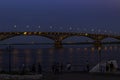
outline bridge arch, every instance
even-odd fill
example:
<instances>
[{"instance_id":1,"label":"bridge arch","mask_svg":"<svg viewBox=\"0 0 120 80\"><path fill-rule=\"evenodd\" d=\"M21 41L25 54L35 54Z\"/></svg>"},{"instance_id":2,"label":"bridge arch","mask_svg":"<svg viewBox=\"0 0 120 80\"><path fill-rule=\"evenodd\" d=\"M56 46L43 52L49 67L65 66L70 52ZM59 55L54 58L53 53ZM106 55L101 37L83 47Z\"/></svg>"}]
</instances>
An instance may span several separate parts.
<instances>
[{"instance_id":1,"label":"bridge arch","mask_svg":"<svg viewBox=\"0 0 120 80\"><path fill-rule=\"evenodd\" d=\"M23 43L21 42L31 42L29 41L34 42L36 41L37 42L42 42L40 41L44 42L51 43L55 42L51 39L45 36L35 35L26 35L28 36L24 35L17 35L13 36L5 38L2 40L0 42L4 43L9 42L13 43L17 42L15 43L19 42ZM42 38L41 39L41 37L42 37Z\"/></svg>"},{"instance_id":2,"label":"bridge arch","mask_svg":"<svg viewBox=\"0 0 120 80\"><path fill-rule=\"evenodd\" d=\"M109 42L120 41L119 39L112 37L108 37L104 38L101 42Z\"/></svg>"},{"instance_id":3,"label":"bridge arch","mask_svg":"<svg viewBox=\"0 0 120 80\"><path fill-rule=\"evenodd\" d=\"M86 36L70 36L66 38L61 42L66 42L70 40L74 42L74 41L76 42L91 42L95 41L91 38ZM80 41L78 41L78 40L79 40Z\"/></svg>"}]
</instances>

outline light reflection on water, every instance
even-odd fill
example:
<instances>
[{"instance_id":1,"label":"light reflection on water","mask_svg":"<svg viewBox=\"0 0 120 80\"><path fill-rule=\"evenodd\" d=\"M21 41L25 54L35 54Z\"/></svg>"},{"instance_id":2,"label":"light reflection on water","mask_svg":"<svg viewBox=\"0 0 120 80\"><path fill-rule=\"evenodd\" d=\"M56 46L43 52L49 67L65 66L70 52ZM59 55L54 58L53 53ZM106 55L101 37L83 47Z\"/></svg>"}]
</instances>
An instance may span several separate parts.
<instances>
[{"instance_id":1,"label":"light reflection on water","mask_svg":"<svg viewBox=\"0 0 120 80\"><path fill-rule=\"evenodd\" d=\"M50 69L50 66L55 62L63 63L64 65L68 63L70 63L74 66L72 67L77 67L76 69L78 69L78 67L84 66L85 66L87 60L91 66L91 67L97 64L99 60L99 55L97 49L92 46L90 47L68 48L59 49L49 48L41 48L33 49L29 48L25 49L27 48L22 49L18 48L15 48L10 52L11 56L11 65L13 69L20 69L22 65L23 64L24 64L28 67L32 65L32 64L36 64L41 63L42 67L43 67L45 71L46 70ZM112 59L118 60L117 61L120 67L120 56L119 58L120 50L120 46L118 45L114 45L116 46L108 45L110 46L105 46L102 48L101 55L101 60L104 61ZM0 49L0 65L3 65L1 66L0 67L1 70L5 70L8 69L9 61L9 52L4 49Z\"/></svg>"}]
</instances>

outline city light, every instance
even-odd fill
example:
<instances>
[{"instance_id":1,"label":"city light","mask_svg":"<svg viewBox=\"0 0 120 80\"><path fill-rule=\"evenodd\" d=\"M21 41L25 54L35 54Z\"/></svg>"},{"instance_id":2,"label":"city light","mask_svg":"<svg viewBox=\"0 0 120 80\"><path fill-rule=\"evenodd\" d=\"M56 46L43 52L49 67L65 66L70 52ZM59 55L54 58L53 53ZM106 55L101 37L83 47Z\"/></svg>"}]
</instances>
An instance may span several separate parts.
<instances>
[{"instance_id":1,"label":"city light","mask_svg":"<svg viewBox=\"0 0 120 80\"><path fill-rule=\"evenodd\" d=\"M16 26L18 25L14 25L14 28L18 27Z\"/></svg>"},{"instance_id":2,"label":"city light","mask_svg":"<svg viewBox=\"0 0 120 80\"><path fill-rule=\"evenodd\" d=\"M94 32L94 29L91 29L92 32Z\"/></svg>"},{"instance_id":3,"label":"city light","mask_svg":"<svg viewBox=\"0 0 120 80\"><path fill-rule=\"evenodd\" d=\"M50 26L50 29L54 28L52 27L54 26Z\"/></svg>"},{"instance_id":4,"label":"city light","mask_svg":"<svg viewBox=\"0 0 120 80\"><path fill-rule=\"evenodd\" d=\"M27 35L27 32L22 33L25 35Z\"/></svg>"},{"instance_id":5,"label":"city light","mask_svg":"<svg viewBox=\"0 0 120 80\"><path fill-rule=\"evenodd\" d=\"M41 26L38 26L38 28L41 28Z\"/></svg>"},{"instance_id":6,"label":"city light","mask_svg":"<svg viewBox=\"0 0 120 80\"><path fill-rule=\"evenodd\" d=\"M72 27L69 27L69 30L72 30Z\"/></svg>"},{"instance_id":7,"label":"city light","mask_svg":"<svg viewBox=\"0 0 120 80\"><path fill-rule=\"evenodd\" d=\"M29 28L31 26L27 25L26 28Z\"/></svg>"},{"instance_id":8,"label":"city light","mask_svg":"<svg viewBox=\"0 0 120 80\"><path fill-rule=\"evenodd\" d=\"M38 33L41 34L41 32Z\"/></svg>"},{"instance_id":9,"label":"city light","mask_svg":"<svg viewBox=\"0 0 120 80\"><path fill-rule=\"evenodd\" d=\"M88 33L85 33L85 36L88 36Z\"/></svg>"}]
</instances>

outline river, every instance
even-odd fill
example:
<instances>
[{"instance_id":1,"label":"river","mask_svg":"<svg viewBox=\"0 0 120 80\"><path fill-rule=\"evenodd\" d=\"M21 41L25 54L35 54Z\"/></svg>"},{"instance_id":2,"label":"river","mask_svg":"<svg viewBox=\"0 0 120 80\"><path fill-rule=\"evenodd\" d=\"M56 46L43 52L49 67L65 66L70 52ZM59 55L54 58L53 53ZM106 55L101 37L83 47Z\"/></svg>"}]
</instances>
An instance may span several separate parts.
<instances>
[{"instance_id":1,"label":"river","mask_svg":"<svg viewBox=\"0 0 120 80\"><path fill-rule=\"evenodd\" d=\"M64 66L69 63L72 64L72 69L77 71L81 71L85 70L86 61L87 62L89 63L91 68L97 64L97 63L101 61L116 60L118 64L119 68L120 66L120 44L107 44L103 45L100 52L99 52L97 48L96 48L92 45L85 45L81 44L83 45L64 45L64 48L58 49L50 47L52 45L48 45L45 47L47 45L45 45L41 47L41 45L10 45L12 46L8 48L7 44L6 46L5 44L4 47L1 47L0 52L0 70L9 70L10 65L11 67L11 69L14 70L21 70L23 63L28 69L34 64L36 64L41 63L42 69L46 71L50 70L52 65L55 63L62 63Z\"/></svg>"}]
</instances>

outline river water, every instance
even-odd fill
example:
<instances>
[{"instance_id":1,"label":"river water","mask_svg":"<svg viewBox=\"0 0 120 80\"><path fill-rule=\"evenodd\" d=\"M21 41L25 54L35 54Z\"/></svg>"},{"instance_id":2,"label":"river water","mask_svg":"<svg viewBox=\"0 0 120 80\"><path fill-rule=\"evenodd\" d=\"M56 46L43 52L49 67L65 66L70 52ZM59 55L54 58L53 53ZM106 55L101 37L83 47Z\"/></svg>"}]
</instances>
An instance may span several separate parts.
<instances>
[{"instance_id":1,"label":"river water","mask_svg":"<svg viewBox=\"0 0 120 80\"><path fill-rule=\"evenodd\" d=\"M57 49L49 47L44 47L47 45L41 46L43 47L36 45L14 45L14 48L13 45L8 49L8 46L1 46L0 53L0 70L9 70L9 65L10 65L12 70L21 70L23 63L28 69L34 64L36 64L41 63L42 69L46 71L50 70L52 65L55 63L62 63L64 66L69 63L72 64L72 69L77 71L81 71L85 70L85 66L87 62L89 63L91 68L97 64L98 62L103 61L112 60L116 60L118 64L119 68L120 66L120 44L106 44L108 45L103 45L101 50L99 53L98 49L91 45L75 45L63 46L65 47L61 49Z\"/></svg>"}]
</instances>

